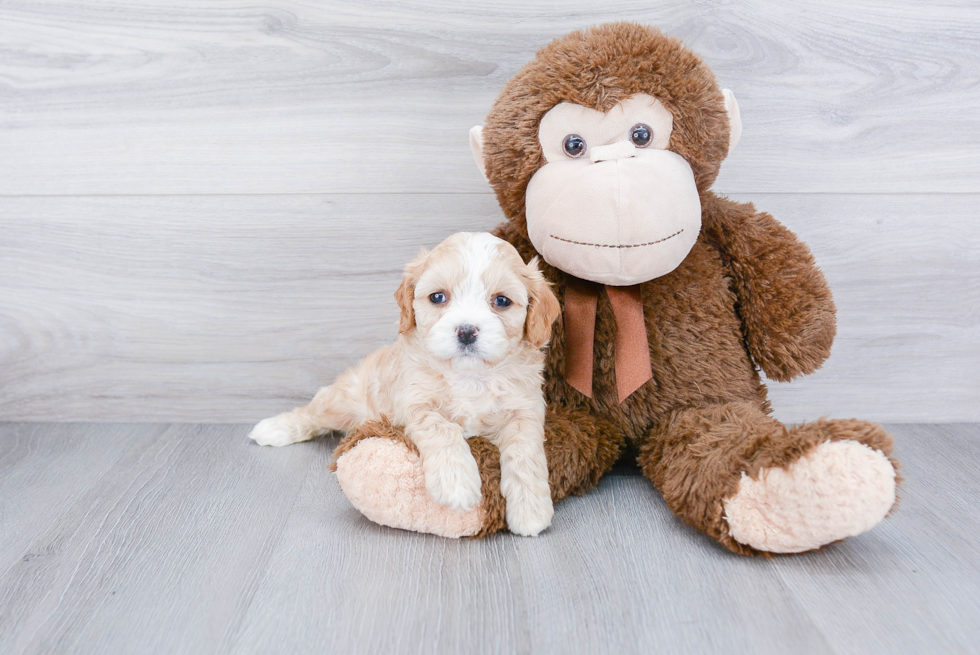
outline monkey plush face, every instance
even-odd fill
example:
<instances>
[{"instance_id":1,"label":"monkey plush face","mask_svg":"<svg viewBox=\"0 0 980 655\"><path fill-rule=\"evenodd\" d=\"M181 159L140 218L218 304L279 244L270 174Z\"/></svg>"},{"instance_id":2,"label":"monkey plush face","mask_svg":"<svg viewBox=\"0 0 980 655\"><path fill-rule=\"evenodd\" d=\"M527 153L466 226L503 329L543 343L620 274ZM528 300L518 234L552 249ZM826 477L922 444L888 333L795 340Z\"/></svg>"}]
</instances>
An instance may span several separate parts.
<instances>
[{"instance_id":1,"label":"monkey plush face","mask_svg":"<svg viewBox=\"0 0 980 655\"><path fill-rule=\"evenodd\" d=\"M546 113L539 124L539 141L547 163L532 176L525 195L528 236L540 255L552 265L578 277L610 285L631 285L664 275L680 265L696 241L702 220L699 195L691 167L681 156L667 149L674 117L655 97L638 93L604 113L564 101Z\"/></svg>"},{"instance_id":2,"label":"monkey plush face","mask_svg":"<svg viewBox=\"0 0 980 655\"><path fill-rule=\"evenodd\" d=\"M741 126L733 94L719 89L711 71L677 40L640 25L620 22L566 35L548 45L510 81L488 117L486 129L472 128L470 135L475 158L496 191L502 208L511 219L524 224L529 241L549 264L574 276L613 286L633 285L667 274L682 262L698 239L701 223L700 194L709 188L722 161L738 139Z\"/></svg>"}]
</instances>

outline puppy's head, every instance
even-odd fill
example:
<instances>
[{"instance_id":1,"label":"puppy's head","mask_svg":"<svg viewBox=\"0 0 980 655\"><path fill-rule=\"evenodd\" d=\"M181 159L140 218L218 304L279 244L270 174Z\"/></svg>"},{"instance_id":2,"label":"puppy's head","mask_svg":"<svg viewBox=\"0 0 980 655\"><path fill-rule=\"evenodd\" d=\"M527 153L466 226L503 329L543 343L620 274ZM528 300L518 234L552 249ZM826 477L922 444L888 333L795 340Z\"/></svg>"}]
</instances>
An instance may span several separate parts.
<instances>
[{"instance_id":1,"label":"puppy's head","mask_svg":"<svg viewBox=\"0 0 980 655\"><path fill-rule=\"evenodd\" d=\"M451 360L465 367L496 364L525 341L535 348L542 348L550 338L552 325L560 312L559 303L538 268L536 259L526 265L512 245L487 233L458 233L448 238L430 252L423 252L407 266L401 285L395 295L401 308L400 333L416 330L421 341L432 355L443 360Z\"/></svg>"}]
</instances>

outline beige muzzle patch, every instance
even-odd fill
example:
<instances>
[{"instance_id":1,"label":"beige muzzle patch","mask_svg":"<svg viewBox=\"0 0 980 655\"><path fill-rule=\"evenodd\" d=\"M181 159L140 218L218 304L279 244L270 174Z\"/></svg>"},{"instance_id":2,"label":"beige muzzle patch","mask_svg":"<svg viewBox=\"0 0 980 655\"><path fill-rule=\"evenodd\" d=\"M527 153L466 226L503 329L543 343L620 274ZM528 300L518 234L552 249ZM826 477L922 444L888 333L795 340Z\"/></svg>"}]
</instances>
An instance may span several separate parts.
<instances>
[{"instance_id":1,"label":"beige muzzle patch","mask_svg":"<svg viewBox=\"0 0 980 655\"><path fill-rule=\"evenodd\" d=\"M700 199L691 167L681 156L666 150L640 150L625 142L592 148L591 159L566 160L547 164L535 173L527 188L526 212L529 236L536 249L549 264L580 278L613 286L637 284L669 273L683 261L697 240L701 224Z\"/></svg>"}]
</instances>

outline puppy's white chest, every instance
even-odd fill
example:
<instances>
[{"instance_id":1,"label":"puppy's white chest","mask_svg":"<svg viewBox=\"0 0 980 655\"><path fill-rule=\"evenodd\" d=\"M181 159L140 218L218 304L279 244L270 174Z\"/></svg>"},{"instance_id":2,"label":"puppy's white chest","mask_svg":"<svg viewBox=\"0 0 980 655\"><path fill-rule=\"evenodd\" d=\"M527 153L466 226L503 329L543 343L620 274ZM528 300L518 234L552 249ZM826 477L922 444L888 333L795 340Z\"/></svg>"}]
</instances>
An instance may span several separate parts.
<instances>
[{"instance_id":1,"label":"puppy's white chest","mask_svg":"<svg viewBox=\"0 0 980 655\"><path fill-rule=\"evenodd\" d=\"M450 411L453 421L462 427L466 438L483 435L494 425L499 409L499 398L485 379L474 376L461 377L452 381L453 398L450 407Z\"/></svg>"}]
</instances>

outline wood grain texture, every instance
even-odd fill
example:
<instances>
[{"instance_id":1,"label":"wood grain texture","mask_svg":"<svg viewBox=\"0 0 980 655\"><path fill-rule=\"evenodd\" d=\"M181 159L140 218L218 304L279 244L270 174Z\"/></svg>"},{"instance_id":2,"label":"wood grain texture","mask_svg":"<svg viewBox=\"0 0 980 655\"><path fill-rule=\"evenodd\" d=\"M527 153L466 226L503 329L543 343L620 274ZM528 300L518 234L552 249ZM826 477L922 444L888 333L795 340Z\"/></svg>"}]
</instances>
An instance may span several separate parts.
<instances>
[{"instance_id":1,"label":"wood grain texture","mask_svg":"<svg viewBox=\"0 0 980 655\"><path fill-rule=\"evenodd\" d=\"M554 526L536 540L500 534L486 540L449 540L375 526L351 508L326 466L335 440L328 439L279 449L261 448L246 441L244 426L125 426L127 440L135 445L40 533L24 526L0 526L2 540L15 539L26 555L0 574L0 648L9 655L74 652L99 653L512 653L567 652L774 653L971 653L980 637L980 559L976 547L980 425L891 426L907 477L899 510L871 532L819 552L769 559L739 557L721 549L671 515L648 481L631 468L605 478L594 491L558 504ZM0 427L0 453L22 448L24 429L33 433L37 443L67 443L86 451L124 435L119 427L30 425ZM55 449L0 469L0 487L20 477L19 467L45 472L25 485L38 492L56 476L85 475L86 460L77 457L74 471L64 468ZM43 510L50 500L23 494L25 508Z\"/></svg>"},{"instance_id":2,"label":"wood grain texture","mask_svg":"<svg viewBox=\"0 0 980 655\"><path fill-rule=\"evenodd\" d=\"M745 2L558 2L471 4L432 0L417 3L276 1L253 7L226 1L0 0L0 419L250 421L302 402L347 366L394 336L392 293L400 268L421 244L433 244L455 230L492 228L500 215L468 152L466 131L484 116L503 83L546 41L569 30L608 20L633 20L659 25L698 51L739 98L746 132L716 187L771 210L812 245L837 294L841 332L832 359L816 376L771 389L778 416L787 420L853 415L882 420L980 420L978 207L980 72L980 9L975 3Z\"/></svg>"},{"instance_id":3,"label":"wood grain texture","mask_svg":"<svg viewBox=\"0 0 980 655\"><path fill-rule=\"evenodd\" d=\"M819 416L858 417L881 421L980 421L980 377L973 372L980 367L980 221L980 196L895 196L853 195L838 197L812 195L732 196L753 201L758 209L772 213L809 244L834 293L838 319L838 335L829 361L815 374L786 384L769 383L776 415L791 421L811 420Z\"/></svg>"},{"instance_id":4,"label":"wood grain texture","mask_svg":"<svg viewBox=\"0 0 980 655\"><path fill-rule=\"evenodd\" d=\"M29 547L39 539L56 519L65 513L94 485L131 449L139 448L162 431L161 426L99 425L64 424L43 426L36 424L0 424L0 545L0 571L6 571L16 563L49 556L50 552L32 552ZM0 626L6 621L0 610Z\"/></svg>"},{"instance_id":5,"label":"wood grain texture","mask_svg":"<svg viewBox=\"0 0 980 655\"><path fill-rule=\"evenodd\" d=\"M392 297L403 265L423 245L433 245L454 231L491 229L501 218L493 198L477 195L352 195L327 196L0 198L0 419L21 420L253 421L307 401L314 391L370 352L394 339L397 309ZM820 372L791 384L771 384L776 415L793 422L828 415L895 421L934 420L980 420L980 349L980 197L973 195L747 195L732 196L772 213L809 243L830 281L839 310L839 334L832 357Z\"/></svg>"},{"instance_id":6,"label":"wood grain texture","mask_svg":"<svg viewBox=\"0 0 980 655\"><path fill-rule=\"evenodd\" d=\"M980 560L976 544L980 518L973 501L980 492L980 425L904 425L887 427L895 436L897 452L904 465L902 473L906 480L897 512L872 532L821 553L798 558L780 558L777 571L826 638L834 653L860 655L873 652L974 653L980 643ZM873 627L885 623L896 627L884 632Z\"/></svg>"},{"instance_id":7,"label":"wood grain texture","mask_svg":"<svg viewBox=\"0 0 980 655\"><path fill-rule=\"evenodd\" d=\"M723 192L975 192L980 166L980 129L973 113L980 102L980 9L975 2L855 2L848 0L794 3L772 0L688 2L587 1L464 3L437 0L409 3L274 0L253 6L221 1L3 0L0 13L0 194L111 194L395 192L488 192L467 151L467 129L482 121L503 83L543 44L567 31L610 20L632 20L657 25L698 51L739 98L745 129L741 144L723 170L718 187Z\"/></svg>"},{"instance_id":8,"label":"wood grain texture","mask_svg":"<svg viewBox=\"0 0 980 655\"><path fill-rule=\"evenodd\" d=\"M277 537L312 460L297 450L259 458L259 448L245 448L245 428L183 426L164 431L138 448L134 448L63 516L30 546L39 557L20 559L2 577L0 605L8 611L7 629L0 631L0 652L90 653L213 652L224 635L214 627L230 624L240 613L257 571L265 569L269 538ZM133 620L116 622L127 613Z\"/></svg>"},{"instance_id":9,"label":"wood grain texture","mask_svg":"<svg viewBox=\"0 0 980 655\"><path fill-rule=\"evenodd\" d=\"M251 420L308 396L363 356L396 337L397 308L392 297L404 265L423 244L433 245L455 230L493 226L495 208L483 196L441 197L292 196L45 199L4 199L0 220L6 233L0 245L0 340L3 355L0 370L0 416L103 417L116 421L128 414L140 420Z\"/></svg>"}]
</instances>

